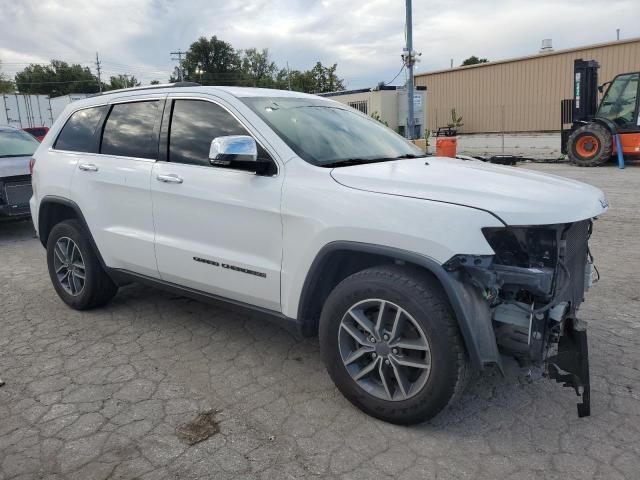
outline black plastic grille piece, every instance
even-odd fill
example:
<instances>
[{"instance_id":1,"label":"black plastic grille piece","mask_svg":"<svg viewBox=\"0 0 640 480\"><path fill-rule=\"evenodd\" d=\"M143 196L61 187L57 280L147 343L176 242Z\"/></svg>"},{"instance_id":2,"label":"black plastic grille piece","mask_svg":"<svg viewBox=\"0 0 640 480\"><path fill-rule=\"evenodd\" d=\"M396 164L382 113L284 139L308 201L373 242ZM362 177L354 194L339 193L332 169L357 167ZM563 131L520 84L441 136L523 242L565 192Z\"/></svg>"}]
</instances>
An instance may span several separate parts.
<instances>
[{"instance_id":1,"label":"black plastic grille piece","mask_svg":"<svg viewBox=\"0 0 640 480\"><path fill-rule=\"evenodd\" d=\"M575 311L584 299L585 281L585 273L588 251L588 240L591 220L586 220L573 223L565 233L564 240L566 241L564 258L562 260L570 274L570 285L565 291L563 300L567 300L571 302L573 311Z\"/></svg>"}]
</instances>

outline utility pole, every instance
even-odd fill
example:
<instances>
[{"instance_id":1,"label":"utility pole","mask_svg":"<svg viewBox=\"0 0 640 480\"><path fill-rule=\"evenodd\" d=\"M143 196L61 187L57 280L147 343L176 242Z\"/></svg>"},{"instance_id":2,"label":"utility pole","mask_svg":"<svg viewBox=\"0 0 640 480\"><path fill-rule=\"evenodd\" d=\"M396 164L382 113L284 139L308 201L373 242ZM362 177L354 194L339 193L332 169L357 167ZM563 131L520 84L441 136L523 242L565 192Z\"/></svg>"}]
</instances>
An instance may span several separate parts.
<instances>
[{"instance_id":1,"label":"utility pole","mask_svg":"<svg viewBox=\"0 0 640 480\"><path fill-rule=\"evenodd\" d=\"M99 59L98 52L96 52L96 63L97 75L99 90L100 93L102 93L101 71L101 65Z\"/></svg>"},{"instance_id":2,"label":"utility pole","mask_svg":"<svg viewBox=\"0 0 640 480\"><path fill-rule=\"evenodd\" d=\"M406 133L406 137L410 140L414 138L415 134L414 101L414 82L413 69L415 62L415 54L413 50L412 33L412 0L406 0L406 50L404 60L408 70L407 89L408 113Z\"/></svg>"},{"instance_id":3,"label":"utility pole","mask_svg":"<svg viewBox=\"0 0 640 480\"><path fill-rule=\"evenodd\" d=\"M186 55L186 52L184 52L179 49L177 52L170 52L170 55L177 55L177 59L172 57L172 61L178 61L178 79L181 83L184 79L184 75L182 65L182 55Z\"/></svg>"},{"instance_id":4,"label":"utility pole","mask_svg":"<svg viewBox=\"0 0 640 480\"><path fill-rule=\"evenodd\" d=\"M288 62L287 60L286 66L287 64L287 68L288 86L288 90L291 91L291 74Z\"/></svg>"},{"instance_id":5,"label":"utility pole","mask_svg":"<svg viewBox=\"0 0 640 480\"><path fill-rule=\"evenodd\" d=\"M620 29L618 29L620 28L616 29L616 33L617 41L621 40L620 39Z\"/></svg>"}]
</instances>

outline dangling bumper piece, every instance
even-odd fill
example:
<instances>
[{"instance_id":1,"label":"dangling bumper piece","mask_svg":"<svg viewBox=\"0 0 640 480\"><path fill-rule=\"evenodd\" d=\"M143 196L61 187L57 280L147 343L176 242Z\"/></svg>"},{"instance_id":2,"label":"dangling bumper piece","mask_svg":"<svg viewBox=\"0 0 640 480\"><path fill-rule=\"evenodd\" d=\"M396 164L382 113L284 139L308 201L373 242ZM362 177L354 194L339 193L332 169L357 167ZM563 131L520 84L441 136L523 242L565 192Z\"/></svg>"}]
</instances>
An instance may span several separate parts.
<instances>
[{"instance_id":1,"label":"dangling bumper piece","mask_svg":"<svg viewBox=\"0 0 640 480\"><path fill-rule=\"evenodd\" d=\"M564 323L563 331L559 340L557 353L545 359L546 375L567 387L572 387L581 398L581 403L577 404L578 417L585 417L590 415L590 382L588 352L586 325L576 318L567 318Z\"/></svg>"}]
</instances>

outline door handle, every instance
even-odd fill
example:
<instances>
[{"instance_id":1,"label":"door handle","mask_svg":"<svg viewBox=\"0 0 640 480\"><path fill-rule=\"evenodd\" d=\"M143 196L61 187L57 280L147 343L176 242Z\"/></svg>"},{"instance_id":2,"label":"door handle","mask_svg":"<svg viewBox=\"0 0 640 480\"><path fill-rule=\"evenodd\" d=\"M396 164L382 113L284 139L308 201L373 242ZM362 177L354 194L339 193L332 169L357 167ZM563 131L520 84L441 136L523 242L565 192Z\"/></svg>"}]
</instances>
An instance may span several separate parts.
<instances>
[{"instance_id":1,"label":"door handle","mask_svg":"<svg viewBox=\"0 0 640 480\"><path fill-rule=\"evenodd\" d=\"M172 183L179 184L183 183L183 178L175 174L160 174L156 177L158 181L166 183Z\"/></svg>"},{"instance_id":2,"label":"door handle","mask_svg":"<svg viewBox=\"0 0 640 480\"><path fill-rule=\"evenodd\" d=\"M88 163L90 164L81 164L77 167L81 170L84 171L92 172L96 172L99 170L97 166L94 164Z\"/></svg>"}]
</instances>

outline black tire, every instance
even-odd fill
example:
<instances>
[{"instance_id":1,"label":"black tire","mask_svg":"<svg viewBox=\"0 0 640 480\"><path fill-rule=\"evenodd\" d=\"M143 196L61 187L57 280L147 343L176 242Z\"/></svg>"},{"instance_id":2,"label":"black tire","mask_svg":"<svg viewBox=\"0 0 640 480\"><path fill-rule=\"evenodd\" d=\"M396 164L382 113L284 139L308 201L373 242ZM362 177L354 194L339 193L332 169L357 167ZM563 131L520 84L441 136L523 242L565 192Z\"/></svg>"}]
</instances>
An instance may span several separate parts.
<instances>
[{"instance_id":1,"label":"black tire","mask_svg":"<svg viewBox=\"0 0 640 480\"><path fill-rule=\"evenodd\" d=\"M88 233L77 220L71 219L58 223L52 228L47 241L47 261L49 274L54 288L59 296L66 304L75 309L80 310L90 309L102 306L112 299L117 292L118 288L101 266L97 255L91 243ZM84 262L84 285L74 296L66 290L55 271L54 262L55 248L57 241L64 237L71 239L77 246Z\"/></svg>"},{"instance_id":2,"label":"black tire","mask_svg":"<svg viewBox=\"0 0 640 480\"><path fill-rule=\"evenodd\" d=\"M577 129L569 136L567 148L568 155L571 162L579 166L588 167L593 167L603 165L611 159L613 148L613 137L611 131L604 126L598 123L592 123L582 126ZM590 150L586 150L581 144L583 143L590 147Z\"/></svg>"},{"instance_id":3,"label":"black tire","mask_svg":"<svg viewBox=\"0 0 640 480\"><path fill-rule=\"evenodd\" d=\"M460 332L449 303L438 282L428 274L416 268L405 266L390 265L372 268L353 274L336 286L326 301L321 315L319 331L321 354L326 367L336 386L349 401L369 415L391 423L407 425L423 422L436 415L464 390L468 376L468 360ZM431 369L426 382L412 397L405 399L384 400L369 393L353 380L342 360L338 338L341 320L353 305L370 298L382 299L399 306L411 315L426 334L431 352Z\"/></svg>"}]
</instances>

